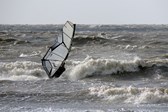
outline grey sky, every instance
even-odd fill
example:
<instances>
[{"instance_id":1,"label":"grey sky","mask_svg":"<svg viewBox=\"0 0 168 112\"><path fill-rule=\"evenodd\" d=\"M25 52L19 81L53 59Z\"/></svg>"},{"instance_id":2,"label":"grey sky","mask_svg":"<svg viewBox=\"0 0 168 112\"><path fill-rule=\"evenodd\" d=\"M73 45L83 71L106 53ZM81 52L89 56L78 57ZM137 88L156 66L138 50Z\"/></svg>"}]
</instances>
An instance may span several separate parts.
<instances>
[{"instance_id":1,"label":"grey sky","mask_svg":"<svg viewBox=\"0 0 168 112\"><path fill-rule=\"evenodd\" d=\"M168 24L168 0L0 0L0 24L63 24L66 20L70 20L76 23L81 24Z\"/></svg>"}]
</instances>

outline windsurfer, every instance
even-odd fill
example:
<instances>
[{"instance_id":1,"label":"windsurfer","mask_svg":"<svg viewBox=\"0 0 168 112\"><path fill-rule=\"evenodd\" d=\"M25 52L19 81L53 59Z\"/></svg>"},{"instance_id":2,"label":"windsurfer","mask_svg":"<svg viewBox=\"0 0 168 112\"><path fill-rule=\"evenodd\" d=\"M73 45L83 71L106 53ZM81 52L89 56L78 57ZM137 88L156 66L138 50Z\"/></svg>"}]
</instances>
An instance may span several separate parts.
<instances>
[{"instance_id":1,"label":"windsurfer","mask_svg":"<svg viewBox=\"0 0 168 112\"><path fill-rule=\"evenodd\" d=\"M51 78L55 77L58 78L65 70L65 62L62 63L62 64L54 74L54 75L49 78Z\"/></svg>"}]
</instances>

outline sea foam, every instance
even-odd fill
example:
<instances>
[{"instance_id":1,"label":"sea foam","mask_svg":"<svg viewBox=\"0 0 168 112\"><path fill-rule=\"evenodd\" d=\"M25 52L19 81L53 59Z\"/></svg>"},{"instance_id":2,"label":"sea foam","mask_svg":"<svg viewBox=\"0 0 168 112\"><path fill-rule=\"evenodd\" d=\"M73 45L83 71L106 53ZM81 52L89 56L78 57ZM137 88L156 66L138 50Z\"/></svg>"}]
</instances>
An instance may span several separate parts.
<instances>
[{"instance_id":1,"label":"sea foam","mask_svg":"<svg viewBox=\"0 0 168 112\"><path fill-rule=\"evenodd\" d=\"M1 76L0 80L27 80L38 79L42 79L47 78L47 74L46 76L45 73L43 69L41 68L41 64L39 63L28 61L18 61L14 62L1 62L0 65L1 72L0 73L0 78Z\"/></svg>"},{"instance_id":2,"label":"sea foam","mask_svg":"<svg viewBox=\"0 0 168 112\"><path fill-rule=\"evenodd\" d=\"M102 86L98 87L90 87L89 90L90 95L95 95L103 100L108 101L112 103L126 103L139 104L150 103L148 104L164 103L168 103L168 89L166 88L149 88L145 87L143 88L131 87L133 86L127 87L115 87L105 86Z\"/></svg>"}]
</instances>

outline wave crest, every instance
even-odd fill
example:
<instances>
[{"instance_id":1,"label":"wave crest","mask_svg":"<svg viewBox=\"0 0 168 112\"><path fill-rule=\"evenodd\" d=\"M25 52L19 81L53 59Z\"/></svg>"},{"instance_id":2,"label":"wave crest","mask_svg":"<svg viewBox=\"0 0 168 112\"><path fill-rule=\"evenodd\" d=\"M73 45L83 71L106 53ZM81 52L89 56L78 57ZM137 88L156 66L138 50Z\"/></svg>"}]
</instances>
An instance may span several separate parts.
<instances>
[{"instance_id":1,"label":"wave crest","mask_svg":"<svg viewBox=\"0 0 168 112\"><path fill-rule=\"evenodd\" d=\"M144 68L149 68L155 66L163 66L168 67L168 61L167 59L163 59L147 60L143 60L138 57L135 57L131 60L124 60L106 59L96 59L88 57L85 60L79 63L75 66L72 69L69 75L70 79L75 80L76 80L90 76L97 75L108 75L120 73L129 72L135 72L139 71Z\"/></svg>"},{"instance_id":2,"label":"wave crest","mask_svg":"<svg viewBox=\"0 0 168 112\"><path fill-rule=\"evenodd\" d=\"M79 64L74 67L71 71L70 76L71 79L75 79L76 81L76 79L85 78L83 77L94 75L94 74L99 75L103 75L120 73L125 72L134 72L139 70L139 66L145 66L145 62L138 57L136 57L131 61L126 61L125 59L125 61L110 59L97 59L89 58L87 57L86 59Z\"/></svg>"}]
</instances>

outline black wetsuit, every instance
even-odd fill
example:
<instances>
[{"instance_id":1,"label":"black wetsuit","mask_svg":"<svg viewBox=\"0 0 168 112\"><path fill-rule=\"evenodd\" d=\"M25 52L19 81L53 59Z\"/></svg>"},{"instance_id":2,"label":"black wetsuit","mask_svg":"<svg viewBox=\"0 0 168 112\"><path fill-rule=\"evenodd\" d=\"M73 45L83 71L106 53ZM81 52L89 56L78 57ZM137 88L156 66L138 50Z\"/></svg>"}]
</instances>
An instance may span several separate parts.
<instances>
[{"instance_id":1,"label":"black wetsuit","mask_svg":"<svg viewBox=\"0 0 168 112\"><path fill-rule=\"evenodd\" d=\"M51 78L55 77L58 78L65 70L65 66L64 68L65 63L64 62L54 74Z\"/></svg>"}]
</instances>

